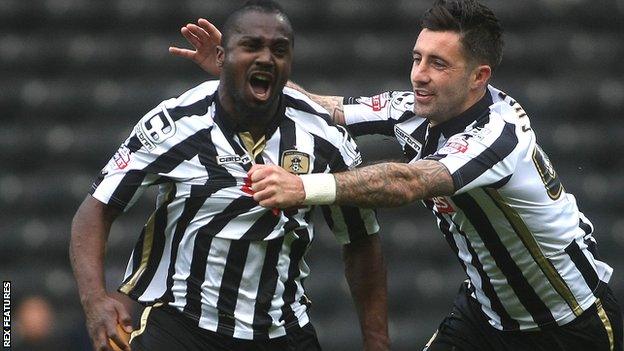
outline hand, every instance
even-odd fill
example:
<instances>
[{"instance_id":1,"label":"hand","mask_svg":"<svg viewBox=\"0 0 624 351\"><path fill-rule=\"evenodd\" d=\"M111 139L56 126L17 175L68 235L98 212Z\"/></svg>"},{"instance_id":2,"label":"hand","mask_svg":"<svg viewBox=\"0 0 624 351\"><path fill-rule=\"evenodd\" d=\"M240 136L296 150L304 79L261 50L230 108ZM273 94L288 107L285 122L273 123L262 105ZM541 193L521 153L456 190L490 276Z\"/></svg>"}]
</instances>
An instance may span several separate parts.
<instances>
[{"instance_id":1,"label":"hand","mask_svg":"<svg viewBox=\"0 0 624 351\"><path fill-rule=\"evenodd\" d=\"M122 326L124 332L128 333L132 332L132 323L130 315L122 303L106 295L87 298L83 303L86 316L86 325L95 351L112 351L113 349L109 343L109 339L120 349L124 351L131 351L129 344L118 329L118 325Z\"/></svg>"},{"instance_id":2,"label":"hand","mask_svg":"<svg viewBox=\"0 0 624 351\"><path fill-rule=\"evenodd\" d=\"M247 174L251 182L251 188L253 192L253 198L262 206L268 208L279 208L283 209L302 206L305 196L305 192L303 187L303 183L299 176L293 175L277 165L254 165Z\"/></svg>"},{"instance_id":3,"label":"hand","mask_svg":"<svg viewBox=\"0 0 624 351\"><path fill-rule=\"evenodd\" d=\"M200 18L197 25L190 23L181 28L181 33L194 48L195 50L186 49L175 47L169 47L170 53L193 61L205 71L217 77L221 70L217 63L216 56L217 52L216 48L221 42L221 32L215 26L205 19Z\"/></svg>"}]
</instances>

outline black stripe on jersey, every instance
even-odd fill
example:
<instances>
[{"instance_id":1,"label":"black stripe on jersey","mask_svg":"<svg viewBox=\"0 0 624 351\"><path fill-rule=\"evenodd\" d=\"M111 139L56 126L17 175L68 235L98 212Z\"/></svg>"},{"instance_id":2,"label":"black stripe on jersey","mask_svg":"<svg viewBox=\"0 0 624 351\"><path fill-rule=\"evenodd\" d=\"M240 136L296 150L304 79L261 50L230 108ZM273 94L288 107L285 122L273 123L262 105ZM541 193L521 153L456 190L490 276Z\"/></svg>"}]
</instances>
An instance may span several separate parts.
<instances>
[{"instance_id":1,"label":"black stripe on jersey","mask_svg":"<svg viewBox=\"0 0 624 351\"><path fill-rule=\"evenodd\" d=\"M164 258L163 254L166 240L165 229L167 225L167 206L174 197L170 194L170 199L158 208L154 214L153 237L152 245L147 265L144 272L140 276L130 294L131 297L138 299L146 290L153 278L159 265L160 260Z\"/></svg>"},{"instance_id":2,"label":"black stripe on jersey","mask_svg":"<svg viewBox=\"0 0 624 351\"><path fill-rule=\"evenodd\" d=\"M595 270L587 258L583 253L581 249L578 245L576 241L572 241L570 245L565 248L565 252L568 254L578 270L579 270L588 286L593 289L597 288L600 282L600 280Z\"/></svg>"},{"instance_id":3,"label":"black stripe on jersey","mask_svg":"<svg viewBox=\"0 0 624 351\"><path fill-rule=\"evenodd\" d=\"M395 136L394 130L394 126L397 121L389 119L390 120L368 121L357 123L350 124L346 127L350 134L355 137L365 135L372 135L377 134L389 136Z\"/></svg>"},{"instance_id":4,"label":"black stripe on jersey","mask_svg":"<svg viewBox=\"0 0 624 351\"><path fill-rule=\"evenodd\" d=\"M183 106L177 106L173 108L166 110L174 122L179 120L182 118L192 116L194 115L199 116L205 116L208 112L208 108L212 105L215 94L207 96L203 99L189 105Z\"/></svg>"},{"instance_id":5,"label":"black stripe on jersey","mask_svg":"<svg viewBox=\"0 0 624 351\"><path fill-rule=\"evenodd\" d=\"M111 196L109 204L114 206L123 211L127 205L130 201L140 186L146 175L146 172L143 170L131 170L126 173L121 181Z\"/></svg>"},{"instance_id":6,"label":"black stripe on jersey","mask_svg":"<svg viewBox=\"0 0 624 351\"><path fill-rule=\"evenodd\" d=\"M328 165L330 168L330 172L338 172L347 170L347 166L341 156L339 149L328 141L313 134L314 144L314 153L316 156L314 164L314 171L317 173L323 173Z\"/></svg>"},{"instance_id":7,"label":"black stripe on jersey","mask_svg":"<svg viewBox=\"0 0 624 351\"><path fill-rule=\"evenodd\" d=\"M280 142L279 151L279 157L287 150L291 150L295 148L296 144L296 126L293 120L289 118L284 118L279 128L280 133L280 137L279 144Z\"/></svg>"},{"instance_id":8,"label":"black stripe on jersey","mask_svg":"<svg viewBox=\"0 0 624 351\"><path fill-rule=\"evenodd\" d=\"M256 220L250 228L241 236L240 240L262 240L271 234L280 220L280 214L276 215L270 210L266 210L264 214L260 218Z\"/></svg>"},{"instance_id":9,"label":"black stripe on jersey","mask_svg":"<svg viewBox=\"0 0 624 351\"><path fill-rule=\"evenodd\" d=\"M332 150L325 147L327 146L321 144L324 142L333 148L331 144L319 137L313 135L314 143L314 154L315 156L313 170L314 173L324 173L332 157Z\"/></svg>"},{"instance_id":10,"label":"black stripe on jersey","mask_svg":"<svg viewBox=\"0 0 624 351\"><path fill-rule=\"evenodd\" d=\"M362 239L368 236L366 227L361 214L359 208L350 206L339 206L339 208L342 213L342 218L344 219L347 229L349 237L350 242L354 242Z\"/></svg>"},{"instance_id":11,"label":"black stripe on jersey","mask_svg":"<svg viewBox=\"0 0 624 351\"><path fill-rule=\"evenodd\" d=\"M519 323L511 318L499 299L489 278L485 272L481 263L478 258L477 254L472 247L470 242L464 232L458 230L466 242L470 254L472 258L471 263L478 273L481 279L481 286L483 291L490 301L491 307L501 318L501 324L505 330L517 330L519 327ZM460 258L459 249L450 229L450 224L443 215L435 211L433 201L429 200L423 200L427 208L433 212L438 219L438 225L444 236L447 242L455 254L455 256L468 276L467 268L464 262ZM460 228L458 224L454 223L456 228Z\"/></svg>"},{"instance_id":12,"label":"black stripe on jersey","mask_svg":"<svg viewBox=\"0 0 624 351\"><path fill-rule=\"evenodd\" d=\"M187 279L186 304L183 310L186 314L198 317L201 315L201 285L205 276L206 262L209 252L212 239L219 232L233 219L240 214L246 212L251 208L257 205L253 198L247 197L241 197L231 202L221 213L214 216L212 220L204 226L198 230L195 237L194 248L189 277ZM193 277L200 277L201 281ZM233 240L232 244L239 241ZM230 265L228 260L226 267Z\"/></svg>"},{"instance_id":13,"label":"black stripe on jersey","mask_svg":"<svg viewBox=\"0 0 624 351\"><path fill-rule=\"evenodd\" d=\"M136 135L133 135L128 141L126 145L131 152L135 152L139 150L143 146L139 139Z\"/></svg>"},{"instance_id":14,"label":"black stripe on jersey","mask_svg":"<svg viewBox=\"0 0 624 351\"><path fill-rule=\"evenodd\" d=\"M175 273L175 267L180 243L189 224L206 200L208 196L198 196L194 195L195 186L191 188L190 197L185 200L184 208L176 224L176 229L173 235L171 247L170 260L167 277L166 288L165 292L160 300L165 302L169 302L173 301L173 294L172 290L173 284L173 276ZM207 244L203 238L200 242L201 245L209 247L211 238L209 238Z\"/></svg>"},{"instance_id":15,"label":"black stripe on jersey","mask_svg":"<svg viewBox=\"0 0 624 351\"><path fill-rule=\"evenodd\" d=\"M330 206L326 205L320 205L320 206L323 216L324 217L329 228L333 231L334 229L334 225L335 225L331 214L331 210Z\"/></svg>"},{"instance_id":16,"label":"black stripe on jersey","mask_svg":"<svg viewBox=\"0 0 624 351\"><path fill-rule=\"evenodd\" d=\"M198 131L181 142L175 145L155 159L154 161L144 168L145 172L150 174L169 173L185 160L189 160L199 154L200 150L205 147L206 143L211 143L210 134L210 128L208 129L203 129Z\"/></svg>"},{"instance_id":17,"label":"black stripe on jersey","mask_svg":"<svg viewBox=\"0 0 624 351\"><path fill-rule=\"evenodd\" d=\"M328 125L336 125L332 121L328 113L323 113L316 110L306 102L302 100L297 99L289 95L284 94L284 102L286 107L294 108L294 109L311 114L315 115L320 117L328 123Z\"/></svg>"},{"instance_id":18,"label":"black stripe on jersey","mask_svg":"<svg viewBox=\"0 0 624 351\"><path fill-rule=\"evenodd\" d=\"M190 198L185 202L185 206L174 234L172 249L172 257L176 257L180 242L190 222L207 199L211 195L222 187L228 187L236 184L236 179L222 166L217 164L216 159L217 152L216 147L212 141L211 133L208 133L198 157L201 164L205 167L208 174L208 179L205 186L192 186ZM196 235L189 276L187 280L186 303L184 310L187 314L198 317L201 315L201 285L205 274L206 262L214 234L223 228L230 220L218 224L212 235L203 235L204 228L200 229ZM167 290L168 298L172 299L172 278L175 271L175 259L171 260L168 273ZM213 225L219 217L217 216L207 225ZM200 277L201 281L191 280L191 277ZM213 185L218 179L219 187Z\"/></svg>"},{"instance_id":19,"label":"black stripe on jersey","mask_svg":"<svg viewBox=\"0 0 624 351\"><path fill-rule=\"evenodd\" d=\"M512 175L510 175L498 181L489 185L488 184L488 188L499 189L509 182L510 178L511 180Z\"/></svg>"},{"instance_id":20,"label":"black stripe on jersey","mask_svg":"<svg viewBox=\"0 0 624 351\"><path fill-rule=\"evenodd\" d=\"M140 266L141 260L142 259L146 228L144 226L135 245L132 254L132 261L131 274L129 274L127 278L123 280L118 291L122 292L121 287L127 284L133 277L136 273Z\"/></svg>"},{"instance_id":21,"label":"black stripe on jersey","mask_svg":"<svg viewBox=\"0 0 624 351\"><path fill-rule=\"evenodd\" d=\"M485 193L501 212L505 217L520 240L535 262L554 289L575 313L580 313L582 310L569 286L561 276L554 265L551 260L545 257L536 240L534 235L527 226L524 220L517 211L510 207L498 192L492 189L485 189Z\"/></svg>"},{"instance_id":22,"label":"black stripe on jersey","mask_svg":"<svg viewBox=\"0 0 624 351\"><path fill-rule=\"evenodd\" d=\"M477 202L468 194L465 193L451 197L453 201L465 213L466 217L475 228L485 246L498 267L504 275L519 300L531 315L533 320L540 326L556 323L549 309L536 293L523 274L501 241L493 226Z\"/></svg>"},{"instance_id":23,"label":"black stripe on jersey","mask_svg":"<svg viewBox=\"0 0 624 351\"><path fill-rule=\"evenodd\" d=\"M580 219L579 220L579 226L585 233L586 234L591 234L593 230L592 231L592 227L588 224L582 221L584 220Z\"/></svg>"},{"instance_id":24,"label":"black stripe on jersey","mask_svg":"<svg viewBox=\"0 0 624 351\"><path fill-rule=\"evenodd\" d=\"M260 276L254 309L254 317L253 321L254 339L264 339L268 338L269 330L272 324L272 317L268 314L276 288L279 275L277 268L278 261L284 240L284 236L264 243L266 244L265 258Z\"/></svg>"},{"instance_id":25,"label":"black stripe on jersey","mask_svg":"<svg viewBox=\"0 0 624 351\"><path fill-rule=\"evenodd\" d=\"M486 296L490 301L491 307L499 316L501 320L501 325L503 326L503 330L518 330L519 326L519 322L512 318L504 307L495 290L488 275L485 271L478 257L478 256L466 234L462 231L458 230L458 231L466 241L467 248L471 256L471 264L477 271L480 277L482 290ZM459 227L456 222L455 224L458 229Z\"/></svg>"},{"instance_id":26,"label":"black stripe on jersey","mask_svg":"<svg viewBox=\"0 0 624 351\"><path fill-rule=\"evenodd\" d=\"M284 284L284 289L283 298L284 304L281 309L281 314L280 321L284 321L286 328L298 323L296 316L295 317L291 304L295 303L297 288L296 280L299 276L301 274L299 265L311 242L310 233L305 229L295 231L295 234L286 234L289 235L294 235L298 236L292 243L290 247L290 252L289 256L290 260L287 279Z\"/></svg>"},{"instance_id":27,"label":"black stripe on jersey","mask_svg":"<svg viewBox=\"0 0 624 351\"><path fill-rule=\"evenodd\" d=\"M234 313L238 296L238 291L241 281L249 248L251 242L244 240L231 240L229 249L219 291L219 297L217 303L217 308L219 312L218 319L217 333L229 336L233 336L234 333L235 321Z\"/></svg>"},{"instance_id":28,"label":"black stripe on jersey","mask_svg":"<svg viewBox=\"0 0 624 351\"><path fill-rule=\"evenodd\" d=\"M438 221L438 226L442 232L447 242L451 248L465 272L467 269L464 262L460 259L458 247L454 239L453 234L450 229L450 224L443 215L434 210L434 202L426 198L423 202L426 208L427 208L437 217Z\"/></svg>"},{"instance_id":29,"label":"black stripe on jersey","mask_svg":"<svg viewBox=\"0 0 624 351\"><path fill-rule=\"evenodd\" d=\"M113 204L123 210L136 192L147 174L157 174L168 173L185 160L189 160L196 155L209 137L209 129L203 129L174 146L159 156L142 170L129 170L119 184L111 197Z\"/></svg>"},{"instance_id":30,"label":"black stripe on jersey","mask_svg":"<svg viewBox=\"0 0 624 351\"><path fill-rule=\"evenodd\" d=\"M517 145L518 141L515 131L515 126L510 123L506 123L502 131L498 138L487 148L481 153L469 161L451 175L456 189L460 189L480 176L506 157L510 154Z\"/></svg>"},{"instance_id":31,"label":"black stripe on jersey","mask_svg":"<svg viewBox=\"0 0 624 351\"><path fill-rule=\"evenodd\" d=\"M292 150L296 148L296 126L293 120L285 118L282 122L279 128L280 132L280 139L279 152L278 157L280 157L279 161L281 164L281 158L285 151ZM287 209L282 211L288 219L284 226L284 230L286 233L299 227L300 225L298 221L293 218L299 211L295 209ZM281 167L285 166L280 164Z\"/></svg>"},{"instance_id":32,"label":"black stripe on jersey","mask_svg":"<svg viewBox=\"0 0 624 351\"><path fill-rule=\"evenodd\" d=\"M189 275L186 280L186 293L185 297L186 303L183 310L185 314L199 321L201 314L201 286L204 280L206 268L207 257L214 237L207 235L202 235L198 232L196 235L193 247L193 253Z\"/></svg>"},{"instance_id":33,"label":"black stripe on jersey","mask_svg":"<svg viewBox=\"0 0 624 351\"><path fill-rule=\"evenodd\" d=\"M143 228L139 239L133 251L132 272L124 281L118 290L137 300L145 291L154 276L157 267L162 257L166 238L165 231L167 223L167 207L173 201L175 193L175 187L171 187L167 192L165 201L155 210Z\"/></svg>"}]
</instances>

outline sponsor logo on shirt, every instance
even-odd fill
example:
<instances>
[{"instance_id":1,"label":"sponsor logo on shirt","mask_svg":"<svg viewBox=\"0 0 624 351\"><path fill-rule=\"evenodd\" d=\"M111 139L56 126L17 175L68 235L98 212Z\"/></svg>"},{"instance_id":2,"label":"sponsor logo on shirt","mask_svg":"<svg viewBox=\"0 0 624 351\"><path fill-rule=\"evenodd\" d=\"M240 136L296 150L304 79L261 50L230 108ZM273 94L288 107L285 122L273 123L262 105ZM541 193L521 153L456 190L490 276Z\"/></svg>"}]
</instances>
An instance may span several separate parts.
<instances>
[{"instance_id":1,"label":"sponsor logo on shirt","mask_svg":"<svg viewBox=\"0 0 624 351\"><path fill-rule=\"evenodd\" d=\"M358 99L358 102L369 107L374 111L376 112L380 111L384 108L386 107L387 103L388 102L386 98L381 95L376 95L370 98L366 97L362 97Z\"/></svg>"},{"instance_id":2,"label":"sponsor logo on shirt","mask_svg":"<svg viewBox=\"0 0 624 351\"><path fill-rule=\"evenodd\" d=\"M403 130L397 125L394 126L394 131L397 138L404 143L408 145L416 152L417 157L421 154L422 144L415 139L409 134Z\"/></svg>"},{"instance_id":3,"label":"sponsor logo on shirt","mask_svg":"<svg viewBox=\"0 0 624 351\"><path fill-rule=\"evenodd\" d=\"M218 155L217 157L216 155L217 164L221 165L226 164L234 163L247 164L251 162L251 157L248 155L241 156L237 155Z\"/></svg>"},{"instance_id":4,"label":"sponsor logo on shirt","mask_svg":"<svg viewBox=\"0 0 624 351\"><path fill-rule=\"evenodd\" d=\"M127 167L130 161L131 152L129 148L124 145L123 144L118 150L113 157L113 160L117 169L121 170Z\"/></svg>"},{"instance_id":5,"label":"sponsor logo on shirt","mask_svg":"<svg viewBox=\"0 0 624 351\"><path fill-rule=\"evenodd\" d=\"M392 93L391 106L390 116L396 115L397 118L401 116L405 111L413 111L414 107L414 97L413 93L409 92L405 92L401 93L397 92L396 93Z\"/></svg>"},{"instance_id":6,"label":"sponsor logo on shirt","mask_svg":"<svg viewBox=\"0 0 624 351\"><path fill-rule=\"evenodd\" d=\"M438 150L438 154L448 154L465 153L468 148L468 143L466 139L462 136L452 136L446 143L442 148Z\"/></svg>"},{"instance_id":7,"label":"sponsor logo on shirt","mask_svg":"<svg viewBox=\"0 0 624 351\"><path fill-rule=\"evenodd\" d=\"M175 123L164 108L163 110L152 116L146 117L139 123L135 129L135 132L140 142L150 151L154 149L156 145L162 143L176 133L176 127Z\"/></svg>"}]
</instances>

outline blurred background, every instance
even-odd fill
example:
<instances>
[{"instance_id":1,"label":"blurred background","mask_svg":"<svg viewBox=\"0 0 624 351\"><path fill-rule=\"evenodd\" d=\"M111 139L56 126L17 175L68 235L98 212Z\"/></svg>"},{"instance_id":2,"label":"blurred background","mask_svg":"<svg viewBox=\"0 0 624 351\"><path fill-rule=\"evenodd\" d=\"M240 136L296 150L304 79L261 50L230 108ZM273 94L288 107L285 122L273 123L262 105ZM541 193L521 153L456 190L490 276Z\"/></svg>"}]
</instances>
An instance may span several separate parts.
<instances>
[{"instance_id":1,"label":"blurred background","mask_svg":"<svg viewBox=\"0 0 624 351\"><path fill-rule=\"evenodd\" d=\"M179 27L202 16L219 26L240 1L192 0L123 0L101 1L77 0L0 0L0 278L13 281L13 344L16 350L88 350L88 344L83 317L67 256L71 219L91 183L139 118L162 100L176 96L210 77L190 62L167 54L168 45L188 46L179 33ZM549 154L567 190L576 195L582 211L593 221L602 256L615 270L610 286L624 303L624 261L621 254L624 248L624 124L621 120L624 112L624 0L550 0L494 1L484 1L496 11L507 33L503 64L492 83L518 100L529 114L542 146ZM294 80L315 93L358 96L371 95L387 90L410 90L411 50L419 30L418 18L433 1L407 0L327 0L307 1L281 0L296 30ZM464 274L435 225L434 217L419 204L403 208L379 211L389 279L390 326L394 350L413 350L428 340L450 308ZM305 284L313 303L311 314L325 350L361 350L361 341L358 323L343 275L340 248L321 219L316 238L307 260L313 272ZM109 241L107 264L107 283L112 291L117 287L134 243L155 202L153 191L116 222ZM366 161L401 156L395 140L378 136L358 139Z\"/></svg>"}]
</instances>

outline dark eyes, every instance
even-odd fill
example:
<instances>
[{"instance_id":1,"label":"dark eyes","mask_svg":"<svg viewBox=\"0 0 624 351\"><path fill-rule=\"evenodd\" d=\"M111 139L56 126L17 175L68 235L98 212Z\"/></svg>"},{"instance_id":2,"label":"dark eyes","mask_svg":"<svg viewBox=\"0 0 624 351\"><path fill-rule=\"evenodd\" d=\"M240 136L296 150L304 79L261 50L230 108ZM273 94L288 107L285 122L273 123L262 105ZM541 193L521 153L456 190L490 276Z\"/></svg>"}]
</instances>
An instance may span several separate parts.
<instances>
[{"instance_id":1,"label":"dark eyes","mask_svg":"<svg viewBox=\"0 0 624 351\"><path fill-rule=\"evenodd\" d=\"M290 48L288 43L278 43L273 45L270 49L273 54L280 57L284 56L288 54ZM252 52L260 50L265 46L261 41L244 41L239 44L247 51Z\"/></svg>"},{"instance_id":2,"label":"dark eyes","mask_svg":"<svg viewBox=\"0 0 624 351\"><path fill-rule=\"evenodd\" d=\"M431 59L433 60L429 60L429 65L430 65L435 69L443 69L449 66L447 64L445 61L438 59ZM414 63L418 64L422 61L422 57L418 56L413 56L412 58Z\"/></svg>"}]
</instances>

